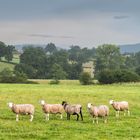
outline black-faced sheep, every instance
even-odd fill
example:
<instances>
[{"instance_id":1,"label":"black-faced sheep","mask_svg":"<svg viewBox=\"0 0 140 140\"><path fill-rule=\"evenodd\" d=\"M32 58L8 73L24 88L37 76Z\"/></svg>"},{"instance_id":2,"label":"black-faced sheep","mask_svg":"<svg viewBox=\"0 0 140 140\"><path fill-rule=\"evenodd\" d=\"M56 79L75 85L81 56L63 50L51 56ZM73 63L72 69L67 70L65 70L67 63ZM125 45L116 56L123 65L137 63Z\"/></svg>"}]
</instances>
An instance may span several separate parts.
<instances>
[{"instance_id":1,"label":"black-faced sheep","mask_svg":"<svg viewBox=\"0 0 140 140\"><path fill-rule=\"evenodd\" d=\"M109 110L108 106L105 105L95 106L90 103L88 103L87 106L88 110L90 114L93 118L93 123L95 123L95 120L98 125L98 117L103 117L104 119L104 123L107 123L107 117L109 114Z\"/></svg>"},{"instance_id":2,"label":"black-faced sheep","mask_svg":"<svg viewBox=\"0 0 140 140\"><path fill-rule=\"evenodd\" d=\"M48 104L44 102L46 101L42 100L40 102L42 106L42 109L45 114L46 118L46 120L49 120L49 114L60 114L61 116L61 120L63 117L62 113L63 114L64 113L64 109L62 105L60 104Z\"/></svg>"},{"instance_id":3,"label":"black-faced sheep","mask_svg":"<svg viewBox=\"0 0 140 140\"><path fill-rule=\"evenodd\" d=\"M124 111L124 117L125 115L125 111L127 111L128 115L129 116L130 116L129 105L127 101L122 101L118 102L111 100L110 99L109 104L113 106L113 107L116 111L116 117L119 117L120 111Z\"/></svg>"},{"instance_id":4,"label":"black-faced sheep","mask_svg":"<svg viewBox=\"0 0 140 140\"><path fill-rule=\"evenodd\" d=\"M16 121L19 121L19 114L24 115L30 115L30 121L32 122L34 115L35 108L34 107L32 104L15 104L10 102L9 104L8 102L8 105L11 109L16 115Z\"/></svg>"},{"instance_id":5,"label":"black-faced sheep","mask_svg":"<svg viewBox=\"0 0 140 140\"><path fill-rule=\"evenodd\" d=\"M77 122L79 118L79 113L81 117L81 120L83 120L82 110L82 106L80 104L72 105L69 104L65 101L63 101L62 104L66 113L67 113L67 120L70 120L70 115L77 115Z\"/></svg>"}]
</instances>

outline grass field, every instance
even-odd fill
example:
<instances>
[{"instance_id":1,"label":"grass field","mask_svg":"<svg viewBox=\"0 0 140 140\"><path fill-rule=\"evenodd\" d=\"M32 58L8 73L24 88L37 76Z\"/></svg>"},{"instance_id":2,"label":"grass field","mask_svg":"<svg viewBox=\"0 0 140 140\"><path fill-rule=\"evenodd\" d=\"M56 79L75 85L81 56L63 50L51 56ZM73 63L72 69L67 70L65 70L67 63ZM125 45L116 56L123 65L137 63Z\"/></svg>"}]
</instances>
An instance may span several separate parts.
<instances>
[{"instance_id":1,"label":"grass field","mask_svg":"<svg viewBox=\"0 0 140 140\"><path fill-rule=\"evenodd\" d=\"M63 140L61 139L70 140L140 140L140 131L139 133L140 125L140 83L136 84L108 85L104 85L82 86L77 83L79 82L63 82L63 83L59 85L49 85L44 82L41 84L5 84L0 84L0 140L9 140L13 139L20 140L24 139L29 140L33 139L42 140ZM98 105L100 104L104 104L108 105L108 101L111 99L118 100L127 100L130 104L131 117L121 115L121 118L117 120L114 115L116 114L109 104L110 110L110 114L109 119L107 124L104 124L100 118L99 124L92 124L92 119L89 115L86 108L87 103L91 102ZM64 99L70 103L82 103L83 109L84 121L75 121L77 116L72 116L70 121L66 121L66 115L64 115L64 119L61 121L59 115L50 115L50 121L45 121L44 115L38 102L40 99L44 99L49 103L61 103ZM15 116L7 106L7 102L11 101L17 103L30 103L34 104L36 108L35 117L32 123L29 120L29 116L21 116L19 122L15 122Z\"/></svg>"}]
</instances>

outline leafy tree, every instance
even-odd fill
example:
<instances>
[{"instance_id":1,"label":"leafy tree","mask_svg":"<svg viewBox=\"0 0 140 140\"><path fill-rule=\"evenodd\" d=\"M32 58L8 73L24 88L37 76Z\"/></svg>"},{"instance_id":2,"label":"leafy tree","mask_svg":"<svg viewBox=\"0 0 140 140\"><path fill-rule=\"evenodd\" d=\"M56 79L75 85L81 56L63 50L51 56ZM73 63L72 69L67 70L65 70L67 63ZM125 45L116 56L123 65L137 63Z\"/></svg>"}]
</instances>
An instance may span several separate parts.
<instances>
[{"instance_id":1,"label":"leafy tree","mask_svg":"<svg viewBox=\"0 0 140 140\"><path fill-rule=\"evenodd\" d=\"M20 62L21 64L25 64L31 67L29 68L32 72L32 70L35 71L36 75L35 74L35 78L45 78L45 67L46 69L45 63L46 59L46 55L43 48L39 47L34 48L34 47L31 46L29 47L24 48L24 52L23 53L20 57ZM28 75L30 74L25 73Z\"/></svg>"},{"instance_id":2,"label":"leafy tree","mask_svg":"<svg viewBox=\"0 0 140 140\"><path fill-rule=\"evenodd\" d=\"M99 46L96 51L96 71L101 71L105 69L109 69L111 70L116 69L120 69L123 64L124 66L124 60L121 54L120 55L120 51L118 47L114 45L109 44L105 44L100 46Z\"/></svg>"},{"instance_id":3,"label":"leafy tree","mask_svg":"<svg viewBox=\"0 0 140 140\"><path fill-rule=\"evenodd\" d=\"M140 66L138 67L137 67L135 71L136 71L136 72L140 77Z\"/></svg>"},{"instance_id":4,"label":"leafy tree","mask_svg":"<svg viewBox=\"0 0 140 140\"><path fill-rule=\"evenodd\" d=\"M13 57L13 52L15 48L14 46L10 45L8 45L5 49L5 58L8 62L12 61Z\"/></svg>"},{"instance_id":5,"label":"leafy tree","mask_svg":"<svg viewBox=\"0 0 140 140\"><path fill-rule=\"evenodd\" d=\"M138 52L135 54L136 60L136 64L139 65L140 65L140 52Z\"/></svg>"},{"instance_id":6,"label":"leafy tree","mask_svg":"<svg viewBox=\"0 0 140 140\"><path fill-rule=\"evenodd\" d=\"M3 58L5 54L5 50L6 46L5 43L4 43L0 41L0 61L2 56Z\"/></svg>"},{"instance_id":7,"label":"leafy tree","mask_svg":"<svg viewBox=\"0 0 140 140\"><path fill-rule=\"evenodd\" d=\"M84 72L80 75L80 79L79 80L82 85L88 85L92 84L92 79L89 73L85 72Z\"/></svg>"},{"instance_id":8,"label":"leafy tree","mask_svg":"<svg viewBox=\"0 0 140 140\"><path fill-rule=\"evenodd\" d=\"M51 43L47 44L47 46L45 47L45 51L50 53L51 54L57 51L57 49L55 45L56 44Z\"/></svg>"},{"instance_id":9,"label":"leafy tree","mask_svg":"<svg viewBox=\"0 0 140 140\"><path fill-rule=\"evenodd\" d=\"M36 78L37 72L37 70L35 69L30 65L25 64L21 63L22 64L17 64L15 67L15 71L20 73L24 73L28 76L26 77L33 79L31 78Z\"/></svg>"},{"instance_id":10,"label":"leafy tree","mask_svg":"<svg viewBox=\"0 0 140 140\"><path fill-rule=\"evenodd\" d=\"M53 64L51 71L52 78L56 80L65 79L66 79L67 74L66 73L60 65L55 63L56 64Z\"/></svg>"}]
</instances>

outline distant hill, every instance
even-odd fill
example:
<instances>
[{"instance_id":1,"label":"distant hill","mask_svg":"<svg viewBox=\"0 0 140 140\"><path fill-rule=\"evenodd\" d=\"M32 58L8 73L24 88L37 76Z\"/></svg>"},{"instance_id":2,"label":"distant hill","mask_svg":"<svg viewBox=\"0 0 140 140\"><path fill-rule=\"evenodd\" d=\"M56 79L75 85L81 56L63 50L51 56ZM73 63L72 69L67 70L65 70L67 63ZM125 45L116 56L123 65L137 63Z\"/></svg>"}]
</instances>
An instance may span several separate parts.
<instances>
[{"instance_id":1,"label":"distant hill","mask_svg":"<svg viewBox=\"0 0 140 140\"><path fill-rule=\"evenodd\" d=\"M30 46L37 47L41 47L45 48L46 45L41 44L43 45L37 44L21 44L17 45L14 45L17 51L22 52L23 47Z\"/></svg>"},{"instance_id":2,"label":"distant hill","mask_svg":"<svg viewBox=\"0 0 140 140\"><path fill-rule=\"evenodd\" d=\"M140 43L136 44L135 44L121 45L119 46L120 48L121 53L132 53L139 52L140 50Z\"/></svg>"},{"instance_id":3,"label":"distant hill","mask_svg":"<svg viewBox=\"0 0 140 140\"><path fill-rule=\"evenodd\" d=\"M119 45L121 53L134 53L140 51L140 43L136 43L138 44L131 44L123 45ZM16 50L19 50L17 51L22 52L22 48L26 46L41 47L45 48L46 45L42 44L23 44L19 45L15 45ZM61 49L59 48L63 48L67 49L68 48L62 47L58 47L57 45L57 48Z\"/></svg>"}]
</instances>

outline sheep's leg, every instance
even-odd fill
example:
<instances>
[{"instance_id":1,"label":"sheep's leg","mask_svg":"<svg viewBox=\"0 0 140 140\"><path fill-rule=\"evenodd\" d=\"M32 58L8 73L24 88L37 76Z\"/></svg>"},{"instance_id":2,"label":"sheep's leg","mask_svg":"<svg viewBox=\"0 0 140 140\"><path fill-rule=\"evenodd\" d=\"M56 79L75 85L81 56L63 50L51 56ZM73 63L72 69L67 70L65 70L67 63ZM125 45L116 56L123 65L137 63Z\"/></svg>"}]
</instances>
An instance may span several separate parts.
<instances>
[{"instance_id":1,"label":"sheep's leg","mask_svg":"<svg viewBox=\"0 0 140 140\"><path fill-rule=\"evenodd\" d=\"M79 114L77 114L77 122L79 119Z\"/></svg>"},{"instance_id":2,"label":"sheep's leg","mask_svg":"<svg viewBox=\"0 0 140 140\"><path fill-rule=\"evenodd\" d=\"M125 117L126 113L124 110L124 115Z\"/></svg>"},{"instance_id":3,"label":"sheep's leg","mask_svg":"<svg viewBox=\"0 0 140 140\"><path fill-rule=\"evenodd\" d=\"M95 122L95 118L93 118L93 125Z\"/></svg>"},{"instance_id":4,"label":"sheep's leg","mask_svg":"<svg viewBox=\"0 0 140 140\"><path fill-rule=\"evenodd\" d=\"M20 115L16 114L16 121L19 121L19 116Z\"/></svg>"},{"instance_id":5,"label":"sheep's leg","mask_svg":"<svg viewBox=\"0 0 140 140\"><path fill-rule=\"evenodd\" d=\"M80 112L81 119L83 122L83 117L81 109Z\"/></svg>"},{"instance_id":6,"label":"sheep's leg","mask_svg":"<svg viewBox=\"0 0 140 140\"><path fill-rule=\"evenodd\" d=\"M63 115L61 113L60 118L63 119Z\"/></svg>"},{"instance_id":7,"label":"sheep's leg","mask_svg":"<svg viewBox=\"0 0 140 140\"><path fill-rule=\"evenodd\" d=\"M96 117L96 124L98 124L98 117Z\"/></svg>"},{"instance_id":8,"label":"sheep's leg","mask_svg":"<svg viewBox=\"0 0 140 140\"><path fill-rule=\"evenodd\" d=\"M116 111L116 116L118 119L119 115L119 111Z\"/></svg>"},{"instance_id":9,"label":"sheep's leg","mask_svg":"<svg viewBox=\"0 0 140 140\"><path fill-rule=\"evenodd\" d=\"M107 123L107 117L104 117L104 123Z\"/></svg>"},{"instance_id":10,"label":"sheep's leg","mask_svg":"<svg viewBox=\"0 0 140 140\"><path fill-rule=\"evenodd\" d=\"M128 116L130 116L130 111L128 109Z\"/></svg>"},{"instance_id":11,"label":"sheep's leg","mask_svg":"<svg viewBox=\"0 0 140 140\"><path fill-rule=\"evenodd\" d=\"M48 122L49 118L49 113L47 113L46 115L46 119Z\"/></svg>"},{"instance_id":12,"label":"sheep's leg","mask_svg":"<svg viewBox=\"0 0 140 140\"><path fill-rule=\"evenodd\" d=\"M70 119L70 113L69 115L69 121Z\"/></svg>"},{"instance_id":13,"label":"sheep's leg","mask_svg":"<svg viewBox=\"0 0 140 140\"><path fill-rule=\"evenodd\" d=\"M67 120L69 120L69 114L67 112Z\"/></svg>"},{"instance_id":14,"label":"sheep's leg","mask_svg":"<svg viewBox=\"0 0 140 140\"><path fill-rule=\"evenodd\" d=\"M30 121L31 123L34 117L33 115L30 115Z\"/></svg>"}]
</instances>

